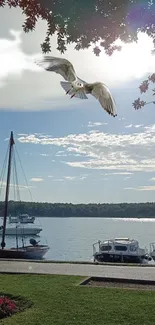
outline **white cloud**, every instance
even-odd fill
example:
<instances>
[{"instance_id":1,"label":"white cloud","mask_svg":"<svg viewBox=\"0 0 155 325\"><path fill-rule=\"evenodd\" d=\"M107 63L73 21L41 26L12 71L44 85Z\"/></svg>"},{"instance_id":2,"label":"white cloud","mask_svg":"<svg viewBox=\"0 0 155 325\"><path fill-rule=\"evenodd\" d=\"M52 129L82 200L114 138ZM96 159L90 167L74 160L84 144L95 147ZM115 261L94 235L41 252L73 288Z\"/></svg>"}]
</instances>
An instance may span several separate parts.
<instances>
[{"instance_id":1,"label":"white cloud","mask_svg":"<svg viewBox=\"0 0 155 325\"><path fill-rule=\"evenodd\" d=\"M64 179L71 181L83 180L87 178L87 176L85 175L81 176L64 176Z\"/></svg>"},{"instance_id":2,"label":"white cloud","mask_svg":"<svg viewBox=\"0 0 155 325\"><path fill-rule=\"evenodd\" d=\"M20 46L22 41L21 40L21 32L17 31L10 30L10 34L15 38L11 40L0 39L0 79L2 83L7 77L12 75L17 77L18 78L24 70L39 71L38 67L33 64L30 56L29 57L25 55L24 54L21 50Z\"/></svg>"},{"instance_id":3,"label":"white cloud","mask_svg":"<svg viewBox=\"0 0 155 325\"><path fill-rule=\"evenodd\" d=\"M128 190L143 191L155 191L155 185L153 186L140 186L135 188L131 187L125 188L123 189Z\"/></svg>"},{"instance_id":4,"label":"white cloud","mask_svg":"<svg viewBox=\"0 0 155 325\"><path fill-rule=\"evenodd\" d=\"M112 173L108 173L104 174L105 176L112 175L131 175L134 173L130 172L114 172Z\"/></svg>"},{"instance_id":5,"label":"white cloud","mask_svg":"<svg viewBox=\"0 0 155 325\"><path fill-rule=\"evenodd\" d=\"M74 176L65 176L64 179L72 181L76 179L76 177Z\"/></svg>"},{"instance_id":6,"label":"white cloud","mask_svg":"<svg viewBox=\"0 0 155 325\"><path fill-rule=\"evenodd\" d=\"M139 124L133 126L136 128L139 128L143 126L143 124L141 124L137 125Z\"/></svg>"},{"instance_id":7,"label":"white cloud","mask_svg":"<svg viewBox=\"0 0 155 325\"><path fill-rule=\"evenodd\" d=\"M96 130L94 129L89 131L86 133L91 134L98 133L99 131L100 130Z\"/></svg>"},{"instance_id":8,"label":"white cloud","mask_svg":"<svg viewBox=\"0 0 155 325\"><path fill-rule=\"evenodd\" d=\"M22 190L26 190L31 189L36 187L34 186L33 186L18 184L19 185L12 183L10 183L10 187L12 190L17 189ZM5 186L6 188L6 182L4 181L2 182L0 182L0 187L4 188Z\"/></svg>"},{"instance_id":9,"label":"white cloud","mask_svg":"<svg viewBox=\"0 0 155 325\"><path fill-rule=\"evenodd\" d=\"M82 106L83 102L77 99L69 100L69 97L65 96L59 82L63 78L58 75L44 71L43 72L31 62L34 58L41 54L40 44L44 39L46 31L46 23L40 20L37 24L35 31L27 34L23 33L21 26L25 18L20 9L10 9L6 8L0 8L0 78L1 96L0 109L25 110L42 110L62 108L66 109L71 108L77 104ZM75 44L69 44L67 50L63 56L70 60L73 64L79 77L89 82L93 82L96 80L100 80L104 82L110 87L120 88L125 86L128 81L132 81L138 78L143 78L146 74L155 70L155 65L154 56L150 55L153 48L153 40L145 34L139 33L138 42L130 44L124 44L121 52L115 52L113 56L109 57L103 51L99 57L94 56L92 48L79 51L74 50ZM51 39L52 55L62 57L57 48L55 34ZM12 36L8 33L11 29Z\"/></svg>"},{"instance_id":10,"label":"white cloud","mask_svg":"<svg viewBox=\"0 0 155 325\"><path fill-rule=\"evenodd\" d=\"M18 137L18 141L22 143L27 143L45 145L52 145L58 147L62 147L67 155L68 151L74 158L75 154L81 155L79 159L75 160L71 159L71 155L69 160L61 162L75 168L102 169L120 173L125 172L132 173L136 171L140 171L151 172L155 171L155 159L154 155L155 143L155 129L153 125L141 132L136 132L132 134L118 134L99 132L90 133L70 134L66 136L56 138L48 136L42 137L33 134Z\"/></svg>"},{"instance_id":11,"label":"white cloud","mask_svg":"<svg viewBox=\"0 0 155 325\"><path fill-rule=\"evenodd\" d=\"M136 188L130 187L125 187L124 190L136 190Z\"/></svg>"},{"instance_id":12,"label":"white cloud","mask_svg":"<svg viewBox=\"0 0 155 325\"><path fill-rule=\"evenodd\" d=\"M99 126L103 126L108 124L108 123L94 122L89 121L88 123L88 127L91 128Z\"/></svg>"},{"instance_id":13,"label":"white cloud","mask_svg":"<svg viewBox=\"0 0 155 325\"><path fill-rule=\"evenodd\" d=\"M147 131L146 132L150 133L154 133L155 131L155 124L147 126L146 126L143 128Z\"/></svg>"},{"instance_id":14,"label":"white cloud","mask_svg":"<svg viewBox=\"0 0 155 325\"><path fill-rule=\"evenodd\" d=\"M55 156L60 157L58 156L62 157L66 157L68 155L64 152L66 151L58 151L55 155Z\"/></svg>"},{"instance_id":15,"label":"white cloud","mask_svg":"<svg viewBox=\"0 0 155 325\"><path fill-rule=\"evenodd\" d=\"M139 191L155 191L155 186L142 186L136 189Z\"/></svg>"},{"instance_id":16,"label":"white cloud","mask_svg":"<svg viewBox=\"0 0 155 325\"><path fill-rule=\"evenodd\" d=\"M130 125L126 125L125 128L133 128L131 127L135 128L138 128L143 127L143 124L136 124L138 125L128 124Z\"/></svg>"},{"instance_id":17,"label":"white cloud","mask_svg":"<svg viewBox=\"0 0 155 325\"><path fill-rule=\"evenodd\" d=\"M44 181L44 179L40 177L33 177L35 178L31 178L30 181L33 182L40 182Z\"/></svg>"},{"instance_id":18,"label":"white cloud","mask_svg":"<svg viewBox=\"0 0 155 325\"><path fill-rule=\"evenodd\" d=\"M53 178L53 176L52 175L48 175L48 178Z\"/></svg>"},{"instance_id":19,"label":"white cloud","mask_svg":"<svg viewBox=\"0 0 155 325\"><path fill-rule=\"evenodd\" d=\"M126 125L125 128L130 128L134 125L131 124L130 125Z\"/></svg>"},{"instance_id":20,"label":"white cloud","mask_svg":"<svg viewBox=\"0 0 155 325\"><path fill-rule=\"evenodd\" d=\"M58 178L60 179L54 179L51 181L59 182L63 182L65 180L62 178Z\"/></svg>"},{"instance_id":21,"label":"white cloud","mask_svg":"<svg viewBox=\"0 0 155 325\"><path fill-rule=\"evenodd\" d=\"M40 152L40 156L47 157L49 156L49 154L41 153Z\"/></svg>"},{"instance_id":22,"label":"white cloud","mask_svg":"<svg viewBox=\"0 0 155 325\"><path fill-rule=\"evenodd\" d=\"M153 177L149 180L151 181L155 181L155 177Z\"/></svg>"},{"instance_id":23,"label":"white cloud","mask_svg":"<svg viewBox=\"0 0 155 325\"><path fill-rule=\"evenodd\" d=\"M22 48L23 44L23 39L25 36L22 32L10 30L13 39L4 39L0 38L0 78L1 98L0 109L8 108L14 110L36 110L53 109L57 109L57 107L64 107L76 104L76 100L71 103L68 98L64 96L64 92L60 86L59 81L61 79L58 75L46 72L41 70L33 61L38 57L40 57L41 53L34 52L30 54L25 54ZM42 35L42 39L45 37ZM33 35L35 40L34 33Z\"/></svg>"},{"instance_id":24,"label":"white cloud","mask_svg":"<svg viewBox=\"0 0 155 325\"><path fill-rule=\"evenodd\" d=\"M78 178L81 180L83 180L87 178L86 176L82 176Z\"/></svg>"}]
</instances>

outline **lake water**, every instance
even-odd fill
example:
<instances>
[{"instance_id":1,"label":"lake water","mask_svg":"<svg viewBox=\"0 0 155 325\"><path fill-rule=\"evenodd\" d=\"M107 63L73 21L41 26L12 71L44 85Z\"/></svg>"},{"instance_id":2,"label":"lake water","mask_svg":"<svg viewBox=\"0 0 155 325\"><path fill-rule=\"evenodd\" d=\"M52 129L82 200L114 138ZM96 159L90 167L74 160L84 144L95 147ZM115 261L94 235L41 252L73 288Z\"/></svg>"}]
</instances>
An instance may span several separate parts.
<instances>
[{"instance_id":1,"label":"lake water","mask_svg":"<svg viewBox=\"0 0 155 325\"><path fill-rule=\"evenodd\" d=\"M129 237L138 240L141 248L149 248L149 244L155 241L155 219L124 219L92 218L36 218L35 225L41 225L43 230L37 238L43 244L47 244L51 247L45 258L47 259L58 260L91 261L92 259L92 244L100 239L102 240L119 237ZM10 247L15 245L15 237L6 237L6 246Z\"/></svg>"}]
</instances>

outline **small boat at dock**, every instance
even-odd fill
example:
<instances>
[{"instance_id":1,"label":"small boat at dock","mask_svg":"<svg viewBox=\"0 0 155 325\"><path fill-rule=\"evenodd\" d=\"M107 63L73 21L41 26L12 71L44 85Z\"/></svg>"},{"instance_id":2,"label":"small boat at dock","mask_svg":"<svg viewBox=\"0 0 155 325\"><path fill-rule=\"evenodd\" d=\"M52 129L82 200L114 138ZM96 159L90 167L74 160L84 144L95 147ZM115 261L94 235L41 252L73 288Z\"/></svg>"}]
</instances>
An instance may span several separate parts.
<instances>
[{"instance_id":1,"label":"small boat at dock","mask_svg":"<svg viewBox=\"0 0 155 325\"><path fill-rule=\"evenodd\" d=\"M131 263L143 263L144 260L151 260L151 258L148 254L147 250L139 247L139 243L137 240L126 238L117 238L108 240L100 241L99 239L99 241L93 244L93 253L94 261L100 262ZM97 248L98 245L98 250Z\"/></svg>"},{"instance_id":2,"label":"small boat at dock","mask_svg":"<svg viewBox=\"0 0 155 325\"><path fill-rule=\"evenodd\" d=\"M32 238L29 240L30 244L25 246L24 243L22 246L18 247L19 246L6 249L0 251L0 258L15 259L29 259L38 260L43 259L44 255L48 252L49 248L47 245L41 245L34 239Z\"/></svg>"}]
</instances>

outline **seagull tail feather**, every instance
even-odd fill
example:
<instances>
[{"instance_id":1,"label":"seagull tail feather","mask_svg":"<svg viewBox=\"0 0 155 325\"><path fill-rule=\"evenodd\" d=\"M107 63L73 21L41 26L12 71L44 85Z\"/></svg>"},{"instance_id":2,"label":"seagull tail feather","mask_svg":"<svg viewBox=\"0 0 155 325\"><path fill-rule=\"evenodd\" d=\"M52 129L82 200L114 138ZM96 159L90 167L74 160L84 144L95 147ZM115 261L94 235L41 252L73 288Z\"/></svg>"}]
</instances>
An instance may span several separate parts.
<instances>
[{"instance_id":1,"label":"seagull tail feather","mask_svg":"<svg viewBox=\"0 0 155 325\"><path fill-rule=\"evenodd\" d=\"M65 90L66 94L70 95L72 99L72 97L83 99L87 99L88 97L86 96L85 91L84 89L80 89L76 92L72 87L72 84L70 82L60 81L60 83L63 89Z\"/></svg>"}]
</instances>

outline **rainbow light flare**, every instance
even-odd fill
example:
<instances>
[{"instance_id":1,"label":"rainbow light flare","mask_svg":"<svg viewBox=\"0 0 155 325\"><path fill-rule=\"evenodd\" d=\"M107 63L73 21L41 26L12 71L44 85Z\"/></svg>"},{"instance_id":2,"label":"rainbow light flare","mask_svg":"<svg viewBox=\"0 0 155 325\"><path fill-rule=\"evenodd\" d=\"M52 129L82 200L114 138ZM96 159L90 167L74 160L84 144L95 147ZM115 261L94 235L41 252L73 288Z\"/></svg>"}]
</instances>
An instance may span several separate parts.
<instances>
[{"instance_id":1,"label":"rainbow light flare","mask_svg":"<svg viewBox=\"0 0 155 325\"><path fill-rule=\"evenodd\" d=\"M131 4L128 6L127 13L128 11L127 17L125 22L129 27L130 25L130 29L134 31L138 29L141 29L148 26L149 27L155 24L155 6L154 1L150 1L149 4L147 0L142 0L144 1L136 1L139 3L135 4Z\"/></svg>"}]
</instances>

